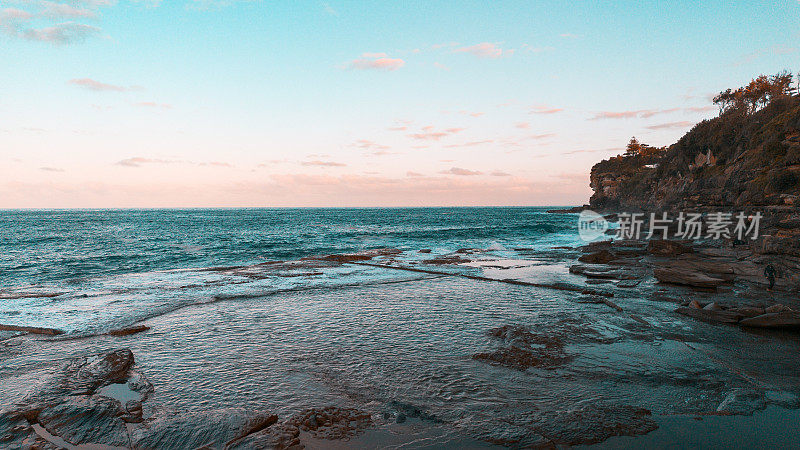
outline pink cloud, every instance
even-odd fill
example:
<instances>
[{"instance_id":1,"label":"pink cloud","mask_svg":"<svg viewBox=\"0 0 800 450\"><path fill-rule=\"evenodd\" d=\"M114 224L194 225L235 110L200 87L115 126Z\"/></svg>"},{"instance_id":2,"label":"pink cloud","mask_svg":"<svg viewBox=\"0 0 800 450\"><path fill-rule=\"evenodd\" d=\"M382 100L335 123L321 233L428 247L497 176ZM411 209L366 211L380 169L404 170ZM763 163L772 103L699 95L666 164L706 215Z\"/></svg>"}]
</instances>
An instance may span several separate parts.
<instances>
[{"instance_id":1,"label":"pink cloud","mask_svg":"<svg viewBox=\"0 0 800 450\"><path fill-rule=\"evenodd\" d=\"M360 70L378 70L393 71L405 66L405 61L398 58L390 58L384 53L364 53L361 58L351 61L348 68Z\"/></svg>"},{"instance_id":2,"label":"pink cloud","mask_svg":"<svg viewBox=\"0 0 800 450\"><path fill-rule=\"evenodd\" d=\"M530 126L531 125L527 122L519 122L515 124L515 127L521 129L528 129Z\"/></svg>"},{"instance_id":3,"label":"pink cloud","mask_svg":"<svg viewBox=\"0 0 800 450\"><path fill-rule=\"evenodd\" d=\"M346 164L337 162L329 161L314 160L310 161L305 161L300 164L306 166L332 167L344 167L348 165Z\"/></svg>"},{"instance_id":4,"label":"pink cloud","mask_svg":"<svg viewBox=\"0 0 800 450\"><path fill-rule=\"evenodd\" d=\"M694 125L694 122L686 121L680 121L676 122L671 122L660 124L648 126L645 128L652 130L666 129L681 128L686 128Z\"/></svg>"},{"instance_id":5,"label":"pink cloud","mask_svg":"<svg viewBox=\"0 0 800 450\"><path fill-rule=\"evenodd\" d=\"M462 168L457 167L453 167L448 170L442 171L438 173L444 174L448 174L460 176L469 176L480 175L483 173L479 171L474 171Z\"/></svg>"},{"instance_id":6,"label":"pink cloud","mask_svg":"<svg viewBox=\"0 0 800 450\"><path fill-rule=\"evenodd\" d=\"M133 86L128 87L104 83L90 78L83 78L81 79L73 79L68 81L69 84L85 88L86 89L96 91L109 91L120 92L140 90L142 87Z\"/></svg>"},{"instance_id":7,"label":"pink cloud","mask_svg":"<svg viewBox=\"0 0 800 450\"><path fill-rule=\"evenodd\" d=\"M526 136L527 139L532 139L536 140L543 139L555 136L555 133L545 133L543 134L537 134Z\"/></svg>"},{"instance_id":8,"label":"pink cloud","mask_svg":"<svg viewBox=\"0 0 800 450\"><path fill-rule=\"evenodd\" d=\"M646 110L614 111L604 111L596 113L590 120L619 119L642 118L649 118L657 115L671 113L679 110L679 108L673 108L669 109L650 109Z\"/></svg>"},{"instance_id":9,"label":"pink cloud","mask_svg":"<svg viewBox=\"0 0 800 450\"><path fill-rule=\"evenodd\" d=\"M77 18L95 18L97 13L86 9L75 7L65 3L57 3L50 1L42 2L44 9L40 15L54 19Z\"/></svg>"},{"instance_id":10,"label":"pink cloud","mask_svg":"<svg viewBox=\"0 0 800 450\"><path fill-rule=\"evenodd\" d=\"M422 128L422 132L418 133L409 134L408 136L414 139L421 140L435 140L437 141L444 137L454 134L458 133L464 130L463 128L449 128L442 131L434 131L434 126L426 126Z\"/></svg>"},{"instance_id":11,"label":"pink cloud","mask_svg":"<svg viewBox=\"0 0 800 450\"><path fill-rule=\"evenodd\" d=\"M142 157L132 157L117 162L116 165L127 167L140 167L146 164L169 164L178 163L179 161L159 159L146 158Z\"/></svg>"},{"instance_id":12,"label":"pink cloud","mask_svg":"<svg viewBox=\"0 0 800 450\"><path fill-rule=\"evenodd\" d=\"M69 22L38 29L27 29L22 32L22 36L26 39L36 41L62 45L83 41L89 36L99 33L100 29L93 26L82 24Z\"/></svg>"},{"instance_id":13,"label":"pink cloud","mask_svg":"<svg viewBox=\"0 0 800 450\"><path fill-rule=\"evenodd\" d=\"M505 172L499 171L494 171L489 175L499 177L504 177L511 176L510 174Z\"/></svg>"},{"instance_id":14,"label":"pink cloud","mask_svg":"<svg viewBox=\"0 0 800 450\"><path fill-rule=\"evenodd\" d=\"M367 150L386 150L391 147L385 145L379 144L373 141L362 139L357 141L352 145L356 147Z\"/></svg>"},{"instance_id":15,"label":"pink cloud","mask_svg":"<svg viewBox=\"0 0 800 450\"><path fill-rule=\"evenodd\" d=\"M684 108L685 111L695 113L700 112L715 111L719 108L718 107L711 105L707 106L699 107L692 107Z\"/></svg>"},{"instance_id":16,"label":"pink cloud","mask_svg":"<svg viewBox=\"0 0 800 450\"><path fill-rule=\"evenodd\" d=\"M499 58L505 55L508 56L513 54L513 50L504 50L495 44L487 42L483 42L475 45L455 49L454 52L463 53L469 53L482 58Z\"/></svg>"},{"instance_id":17,"label":"pink cloud","mask_svg":"<svg viewBox=\"0 0 800 450\"><path fill-rule=\"evenodd\" d=\"M490 139L489 140L473 141L468 142L461 144L454 144L446 145L445 148L449 148L468 147L477 146L492 143L495 141Z\"/></svg>"},{"instance_id":18,"label":"pink cloud","mask_svg":"<svg viewBox=\"0 0 800 450\"><path fill-rule=\"evenodd\" d=\"M563 111L563 108L558 108L552 107L545 105L535 105L531 107L530 114L554 114Z\"/></svg>"}]
</instances>

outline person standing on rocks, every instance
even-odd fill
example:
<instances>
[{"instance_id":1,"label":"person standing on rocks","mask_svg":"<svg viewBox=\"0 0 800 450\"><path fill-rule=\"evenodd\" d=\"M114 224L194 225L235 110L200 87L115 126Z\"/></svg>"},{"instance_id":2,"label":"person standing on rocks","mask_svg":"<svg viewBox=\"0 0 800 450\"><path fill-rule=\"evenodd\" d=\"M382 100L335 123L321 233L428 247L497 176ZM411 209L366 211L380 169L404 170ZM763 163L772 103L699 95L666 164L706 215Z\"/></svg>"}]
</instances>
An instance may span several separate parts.
<instances>
[{"instance_id":1,"label":"person standing on rocks","mask_svg":"<svg viewBox=\"0 0 800 450\"><path fill-rule=\"evenodd\" d=\"M768 291L772 291L773 289L775 284L776 270L772 264L767 264L767 265L764 270L764 276L768 279L769 283Z\"/></svg>"}]
</instances>

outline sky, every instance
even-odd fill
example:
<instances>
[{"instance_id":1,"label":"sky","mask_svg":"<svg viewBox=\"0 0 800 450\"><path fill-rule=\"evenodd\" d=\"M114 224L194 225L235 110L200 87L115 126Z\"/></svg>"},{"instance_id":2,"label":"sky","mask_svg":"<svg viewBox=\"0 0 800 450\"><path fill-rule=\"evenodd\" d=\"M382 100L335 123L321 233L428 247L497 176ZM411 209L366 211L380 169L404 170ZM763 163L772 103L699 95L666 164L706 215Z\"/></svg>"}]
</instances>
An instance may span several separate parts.
<instances>
[{"instance_id":1,"label":"sky","mask_svg":"<svg viewBox=\"0 0 800 450\"><path fill-rule=\"evenodd\" d=\"M588 201L591 165L619 153L632 136L657 147L673 143L696 123L718 114L709 97L728 87L738 87L759 74L800 69L800 1L494 1L459 1L59 0L0 0L0 208L384 206L577 205Z\"/></svg>"}]
</instances>

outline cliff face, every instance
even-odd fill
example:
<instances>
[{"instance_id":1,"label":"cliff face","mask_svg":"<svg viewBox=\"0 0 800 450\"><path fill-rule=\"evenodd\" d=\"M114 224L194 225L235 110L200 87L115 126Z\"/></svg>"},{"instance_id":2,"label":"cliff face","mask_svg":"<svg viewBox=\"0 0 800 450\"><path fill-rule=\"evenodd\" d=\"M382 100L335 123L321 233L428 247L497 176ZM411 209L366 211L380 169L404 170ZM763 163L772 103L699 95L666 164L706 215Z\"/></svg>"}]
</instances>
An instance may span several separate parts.
<instances>
[{"instance_id":1,"label":"cliff face","mask_svg":"<svg viewBox=\"0 0 800 450\"><path fill-rule=\"evenodd\" d=\"M619 156L598 163L592 168L590 183L594 193L589 202L594 210L611 210L631 212L684 212L762 213L759 239L747 242L755 258L773 263L786 275L800 273L800 96L787 96L775 100L761 110L749 114L731 111L697 125L677 142L656 157L648 160L634 156ZM800 277L793 281L800 290Z\"/></svg>"},{"instance_id":2,"label":"cliff face","mask_svg":"<svg viewBox=\"0 0 800 450\"><path fill-rule=\"evenodd\" d=\"M598 209L673 211L745 210L757 207L778 211L793 211L800 203L800 96L787 96L775 100L759 111L749 114L738 111L730 111L714 119L703 121L658 156L647 158L636 156L619 156L597 163L591 170L590 185L594 192L589 203L592 207Z\"/></svg>"}]
</instances>

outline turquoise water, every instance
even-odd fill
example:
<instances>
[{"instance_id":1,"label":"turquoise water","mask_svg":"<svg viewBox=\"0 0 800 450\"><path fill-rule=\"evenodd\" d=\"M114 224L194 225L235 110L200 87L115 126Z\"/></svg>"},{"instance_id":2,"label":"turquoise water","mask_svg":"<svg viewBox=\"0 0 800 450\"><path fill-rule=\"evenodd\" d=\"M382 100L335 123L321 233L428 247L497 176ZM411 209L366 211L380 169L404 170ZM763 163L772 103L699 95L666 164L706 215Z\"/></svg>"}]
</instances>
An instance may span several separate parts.
<instances>
[{"instance_id":1,"label":"turquoise water","mask_svg":"<svg viewBox=\"0 0 800 450\"><path fill-rule=\"evenodd\" d=\"M402 261L420 260L419 249L431 249L426 258L449 254L461 248L485 249L499 259L514 255L516 248L547 250L552 246L577 244L576 222L573 216L547 214L544 208L378 208L374 209L198 209L176 210L56 210L0 211L0 298L5 298L0 309L0 323L60 328L72 333L94 333L122 326L190 304L208 302L222 296L257 295L278 290L295 289L324 285L352 284L405 277L409 274L352 267L327 267L321 274L304 277L302 268L269 274L260 279L199 270L223 266L247 266L273 261L297 261L305 257L388 248L403 250L395 259Z\"/></svg>"}]
</instances>

